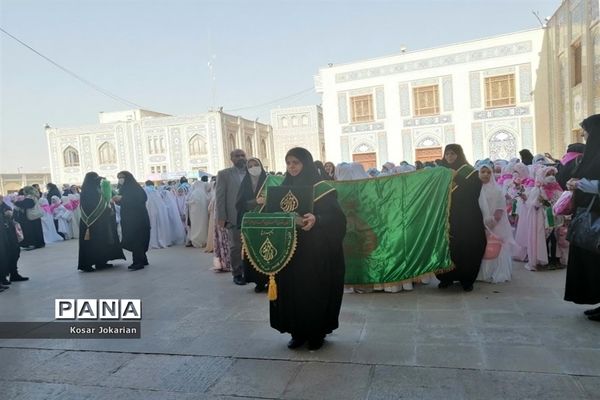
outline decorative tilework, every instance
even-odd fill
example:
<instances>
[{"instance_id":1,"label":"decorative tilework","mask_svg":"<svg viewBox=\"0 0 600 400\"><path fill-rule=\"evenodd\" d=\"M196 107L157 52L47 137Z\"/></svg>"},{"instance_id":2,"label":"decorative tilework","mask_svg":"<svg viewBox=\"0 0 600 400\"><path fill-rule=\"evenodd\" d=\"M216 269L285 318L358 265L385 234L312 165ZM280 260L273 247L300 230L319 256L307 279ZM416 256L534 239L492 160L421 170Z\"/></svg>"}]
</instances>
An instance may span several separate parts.
<instances>
[{"instance_id":1,"label":"decorative tilework","mask_svg":"<svg viewBox=\"0 0 600 400\"><path fill-rule=\"evenodd\" d=\"M483 70L483 75L486 77L502 75L505 75L515 73L515 68L514 66L510 66L508 67L504 67L489 69Z\"/></svg>"},{"instance_id":2,"label":"decorative tilework","mask_svg":"<svg viewBox=\"0 0 600 400\"><path fill-rule=\"evenodd\" d=\"M483 49L456 53L442 56L437 56L424 59L386 65L379 67L368 68L336 74L335 79L337 83L347 82L357 80L389 75L409 72L413 71L447 66L494 58L527 53L532 51L532 41L524 41L510 44L495 46Z\"/></svg>"},{"instance_id":3,"label":"decorative tilework","mask_svg":"<svg viewBox=\"0 0 600 400\"><path fill-rule=\"evenodd\" d=\"M373 93L373 91L374 87L361 87L363 88L352 89L347 92L350 97L357 96L368 95Z\"/></svg>"},{"instance_id":4,"label":"decorative tilework","mask_svg":"<svg viewBox=\"0 0 600 400\"><path fill-rule=\"evenodd\" d=\"M505 108L486 110L482 111L477 111L473 113L473 118L476 120L488 119L493 118L500 118L504 117L515 116L528 115L530 112L529 106L523 106L519 107Z\"/></svg>"},{"instance_id":5,"label":"decorative tilework","mask_svg":"<svg viewBox=\"0 0 600 400\"><path fill-rule=\"evenodd\" d=\"M521 120L521 129L522 143L522 147L528 149L534 149L533 124L533 117L522 117Z\"/></svg>"},{"instance_id":6,"label":"decorative tilework","mask_svg":"<svg viewBox=\"0 0 600 400\"><path fill-rule=\"evenodd\" d=\"M378 149L378 153L381 160L384 160L388 158L388 153L387 148L388 150L387 136L386 132L378 132L377 137Z\"/></svg>"},{"instance_id":7,"label":"decorative tilework","mask_svg":"<svg viewBox=\"0 0 600 400\"><path fill-rule=\"evenodd\" d=\"M400 112L401 116L409 116L410 114L410 101L409 88L407 83L404 83L399 85L400 107Z\"/></svg>"},{"instance_id":8,"label":"decorative tilework","mask_svg":"<svg viewBox=\"0 0 600 400\"><path fill-rule=\"evenodd\" d=\"M371 143L367 141L362 141L355 145L352 152L353 154L358 153L365 153L376 152L375 148L372 143Z\"/></svg>"},{"instance_id":9,"label":"decorative tilework","mask_svg":"<svg viewBox=\"0 0 600 400\"><path fill-rule=\"evenodd\" d=\"M81 162L81 166L87 171L93 170L93 158L91 144L91 140L90 136L84 136L82 140L82 156L80 160Z\"/></svg>"},{"instance_id":10,"label":"decorative tilework","mask_svg":"<svg viewBox=\"0 0 600 400\"><path fill-rule=\"evenodd\" d=\"M126 153L125 136L123 133L123 127L119 125L120 126L117 126L115 131L118 143L119 163L122 167L123 166L127 165L126 157Z\"/></svg>"},{"instance_id":11,"label":"decorative tilework","mask_svg":"<svg viewBox=\"0 0 600 400\"><path fill-rule=\"evenodd\" d=\"M531 64L524 64L519 66L519 75L520 97L520 102L527 102L532 100L531 94L532 90L532 77Z\"/></svg>"},{"instance_id":12,"label":"decorative tilework","mask_svg":"<svg viewBox=\"0 0 600 400\"><path fill-rule=\"evenodd\" d=\"M444 112L448 112L453 111L453 85L451 76L444 76L442 79L442 86L443 108Z\"/></svg>"},{"instance_id":13,"label":"decorative tilework","mask_svg":"<svg viewBox=\"0 0 600 400\"><path fill-rule=\"evenodd\" d=\"M384 129L384 123L382 122L378 122L376 123L362 124L352 125L346 126L342 128L342 133L354 133L372 131L380 130Z\"/></svg>"},{"instance_id":14,"label":"decorative tilework","mask_svg":"<svg viewBox=\"0 0 600 400\"><path fill-rule=\"evenodd\" d=\"M439 83L439 79L436 77L431 77L433 78L428 78L416 80L411 81L411 86L413 87L422 86L426 86L435 85Z\"/></svg>"},{"instance_id":15,"label":"decorative tilework","mask_svg":"<svg viewBox=\"0 0 600 400\"><path fill-rule=\"evenodd\" d=\"M216 118L214 114L211 114L208 119L209 148L210 148L211 167L213 171L215 171L220 168L219 165L219 153L218 146L219 140L217 136Z\"/></svg>"},{"instance_id":16,"label":"decorative tilework","mask_svg":"<svg viewBox=\"0 0 600 400\"><path fill-rule=\"evenodd\" d=\"M134 124L134 137L135 149L137 165L137 175L144 176L147 174L144 170L144 159L143 155L144 153L143 149L144 147L144 143L142 140L142 136L140 124Z\"/></svg>"},{"instance_id":17,"label":"decorative tilework","mask_svg":"<svg viewBox=\"0 0 600 400\"><path fill-rule=\"evenodd\" d=\"M474 72L470 72L469 76L470 78L470 92L471 108L482 108L481 89L481 83L480 72L476 71Z\"/></svg>"},{"instance_id":18,"label":"decorative tilework","mask_svg":"<svg viewBox=\"0 0 600 400\"><path fill-rule=\"evenodd\" d=\"M444 143L447 144L455 143L455 129L454 125L447 125L445 126L444 127Z\"/></svg>"},{"instance_id":19,"label":"decorative tilework","mask_svg":"<svg viewBox=\"0 0 600 400\"><path fill-rule=\"evenodd\" d=\"M472 132L473 154L473 162L480 159L484 158L483 129L483 124L479 122L473 122L472 125Z\"/></svg>"},{"instance_id":20,"label":"decorative tilework","mask_svg":"<svg viewBox=\"0 0 600 400\"><path fill-rule=\"evenodd\" d=\"M346 162L350 161L349 140L349 138L344 136L340 138L341 160Z\"/></svg>"},{"instance_id":21,"label":"decorative tilework","mask_svg":"<svg viewBox=\"0 0 600 400\"><path fill-rule=\"evenodd\" d=\"M385 105L384 88L382 87L377 87L375 91L375 93L376 115L377 119L385 119Z\"/></svg>"},{"instance_id":22,"label":"decorative tilework","mask_svg":"<svg viewBox=\"0 0 600 400\"><path fill-rule=\"evenodd\" d=\"M577 5L572 2L570 4L575 6L571 12L571 40L574 40L581 35L584 24L585 18L585 12L587 4L586 5L587 1L580 1ZM597 0L592 0L592 2L595 1L597 2Z\"/></svg>"},{"instance_id":23,"label":"decorative tilework","mask_svg":"<svg viewBox=\"0 0 600 400\"><path fill-rule=\"evenodd\" d=\"M416 148L430 147L434 147L441 146L441 145L438 138L433 136L427 136L421 139L420 139L416 146Z\"/></svg>"},{"instance_id":24,"label":"decorative tilework","mask_svg":"<svg viewBox=\"0 0 600 400\"><path fill-rule=\"evenodd\" d=\"M440 115L438 116L406 119L402 121L405 127L413 126L432 125L439 124L443 124L452 122L452 118L451 115Z\"/></svg>"},{"instance_id":25,"label":"decorative tilework","mask_svg":"<svg viewBox=\"0 0 600 400\"><path fill-rule=\"evenodd\" d=\"M593 1L589 1L590 5L590 19L593 23L600 19L600 1L596 0L591 0Z\"/></svg>"},{"instance_id":26,"label":"decorative tilework","mask_svg":"<svg viewBox=\"0 0 600 400\"><path fill-rule=\"evenodd\" d=\"M348 123L348 111L347 96L345 92L342 92L338 93L338 108L339 122L340 124L344 124Z\"/></svg>"},{"instance_id":27,"label":"decorative tilework","mask_svg":"<svg viewBox=\"0 0 600 400\"><path fill-rule=\"evenodd\" d=\"M403 150L404 160L412 162L413 157L412 138L412 130L410 129L402 129L402 146Z\"/></svg>"}]
</instances>

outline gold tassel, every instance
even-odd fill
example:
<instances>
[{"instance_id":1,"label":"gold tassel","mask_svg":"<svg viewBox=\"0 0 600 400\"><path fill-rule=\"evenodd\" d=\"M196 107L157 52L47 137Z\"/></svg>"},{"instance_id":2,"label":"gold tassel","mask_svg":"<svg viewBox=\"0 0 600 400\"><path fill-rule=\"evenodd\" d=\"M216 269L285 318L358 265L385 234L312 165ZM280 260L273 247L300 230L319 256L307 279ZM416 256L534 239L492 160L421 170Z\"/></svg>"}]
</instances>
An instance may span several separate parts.
<instances>
[{"instance_id":1,"label":"gold tassel","mask_svg":"<svg viewBox=\"0 0 600 400\"><path fill-rule=\"evenodd\" d=\"M269 301L273 301L277 299L277 287L274 275L270 275L268 290L268 297Z\"/></svg>"},{"instance_id":2,"label":"gold tassel","mask_svg":"<svg viewBox=\"0 0 600 400\"><path fill-rule=\"evenodd\" d=\"M90 237L89 228L86 228L85 237L84 235L84 240L90 240Z\"/></svg>"}]
</instances>

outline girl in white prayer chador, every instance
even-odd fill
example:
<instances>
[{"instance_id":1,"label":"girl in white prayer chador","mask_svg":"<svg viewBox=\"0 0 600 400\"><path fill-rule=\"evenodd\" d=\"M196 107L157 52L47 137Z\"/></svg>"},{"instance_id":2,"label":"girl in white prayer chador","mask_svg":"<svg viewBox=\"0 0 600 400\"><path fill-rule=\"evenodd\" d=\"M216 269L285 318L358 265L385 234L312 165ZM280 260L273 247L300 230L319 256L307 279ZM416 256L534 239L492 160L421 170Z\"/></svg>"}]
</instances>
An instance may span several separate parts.
<instances>
[{"instance_id":1,"label":"girl in white prayer chador","mask_svg":"<svg viewBox=\"0 0 600 400\"><path fill-rule=\"evenodd\" d=\"M499 283L511 280L512 268L512 246L515 244L507 214L506 200L500 187L496 182L493 171L495 165L488 159L478 161L475 167L479 172L479 177L482 182L482 188L480 193L479 202L484 221L488 243L481 265L477 280L493 283Z\"/></svg>"}]
</instances>

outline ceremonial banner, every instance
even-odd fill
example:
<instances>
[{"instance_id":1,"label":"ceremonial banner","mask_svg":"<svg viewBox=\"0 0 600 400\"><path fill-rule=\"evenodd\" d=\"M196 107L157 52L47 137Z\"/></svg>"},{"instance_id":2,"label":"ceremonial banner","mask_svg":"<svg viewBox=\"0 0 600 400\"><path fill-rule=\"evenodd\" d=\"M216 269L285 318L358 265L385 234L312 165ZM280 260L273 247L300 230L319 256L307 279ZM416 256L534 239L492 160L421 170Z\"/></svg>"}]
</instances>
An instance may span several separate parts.
<instances>
[{"instance_id":1,"label":"ceremonial banner","mask_svg":"<svg viewBox=\"0 0 600 400\"><path fill-rule=\"evenodd\" d=\"M254 268L260 272L270 276L268 296L270 300L275 300L277 296L277 290L274 275L286 266L294 254L297 243L297 233L295 227L295 213L253 213L249 212L243 215L241 234L244 251Z\"/></svg>"},{"instance_id":2,"label":"ceremonial banner","mask_svg":"<svg viewBox=\"0 0 600 400\"><path fill-rule=\"evenodd\" d=\"M327 181L337 190L338 200L347 218L347 231L344 241L344 251L346 266L345 284L353 286L396 283L428 273L446 270L452 267L449 248L449 223L448 219L453 171L445 168L433 168L410 173L353 181ZM264 187L280 185L284 177L277 176L268 176Z\"/></svg>"}]
</instances>

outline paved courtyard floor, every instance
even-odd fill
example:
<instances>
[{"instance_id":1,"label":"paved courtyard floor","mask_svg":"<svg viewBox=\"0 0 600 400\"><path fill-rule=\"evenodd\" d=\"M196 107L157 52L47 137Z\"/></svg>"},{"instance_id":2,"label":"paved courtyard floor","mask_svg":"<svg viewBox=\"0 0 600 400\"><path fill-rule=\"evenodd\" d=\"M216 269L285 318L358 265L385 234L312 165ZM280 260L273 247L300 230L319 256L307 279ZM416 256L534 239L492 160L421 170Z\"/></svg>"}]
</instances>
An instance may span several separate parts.
<instances>
[{"instance_id":1,"label":"paved courtyard floor","mask_svg":"<svg viewBox=\"0 0 600 400\"><path fill-rule=\"evenodd\" d=\"M21 254L20 271L31 278L30 282L14 283L10 289L0 294L0 321L49 321L54 319L54 298L141 298L143 304L142 339L0 339L0 399L370 399L598 399L600 395L600 323L588 321L581 313L586 308L562 301L565 271L528 272L518 263L511 283L495 285L477 283L473 292L465 294L458 286L441 291L434 285L418 285L413 292L344 295L340 328L327 338L325 346L318 352L287 350L288 337L268 327L268 303L265 294L254 294L252 285L234 286L230 275L211 273L212 256L199 250L180 247L150 251L150 266L138 272L129 272L124 261L113 269L86 274L76 271L77 245L76 240Z\"/></svg>"}]
</instances>

